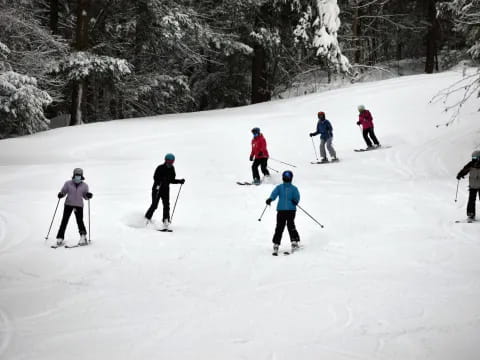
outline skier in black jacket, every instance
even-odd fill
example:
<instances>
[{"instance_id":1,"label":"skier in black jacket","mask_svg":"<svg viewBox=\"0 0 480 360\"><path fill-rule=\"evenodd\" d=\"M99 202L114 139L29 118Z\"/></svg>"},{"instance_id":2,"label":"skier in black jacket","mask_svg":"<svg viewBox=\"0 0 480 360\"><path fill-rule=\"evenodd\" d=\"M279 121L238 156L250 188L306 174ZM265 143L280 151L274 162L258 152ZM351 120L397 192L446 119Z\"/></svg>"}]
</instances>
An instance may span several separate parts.
<instances>
[{"instance_id":1,"label":"skier in black jacket","mask_svg":"<svg viewBox=\"0 0 480 360\"><path fill-rule=\"evenodd\" d=\"M468 219L472 221L475 220L475 206L477 194L478 194L480 199L480 150L475 150L472 154L472 160L464 166L464 167L457 175L457 179L460 180L469 173L469 198L467 206L467 213Z\"/></svg>"},{"instance_id":2,"label":"skier in black jacket","mask_svg":"<svg viewBox=\"0 0 480 360\"><path fill-rule=\"evenodd\" d=\"M147 223L150 222L154 212L157 209L160 198L162 199L163 207L163 215L162 220L164 229L168 229L170 222L170 205L169 200L170 184L184 184L186 179L176 179L175 169L173 165L175 158L174 154L169 153L165 155L165 162L157 167L154 174L154 183L152 187L152 203L145 215Z\"/></svg>"}]
</instances>

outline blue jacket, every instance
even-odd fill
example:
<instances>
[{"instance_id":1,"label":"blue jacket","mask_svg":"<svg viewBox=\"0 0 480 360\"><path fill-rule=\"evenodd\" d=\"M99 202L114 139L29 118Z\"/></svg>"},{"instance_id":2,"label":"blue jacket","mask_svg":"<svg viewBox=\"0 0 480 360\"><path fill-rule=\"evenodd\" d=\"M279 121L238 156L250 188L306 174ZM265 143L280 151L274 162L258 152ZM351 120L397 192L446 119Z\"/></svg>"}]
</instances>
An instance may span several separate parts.
<instances>
[{"instance_id":1,"label":"blue jacket","mask_svg":"<svg viewBox=\"0 0 480 360\"><path fill-rule=\"evenodd\" d=\"M295 186L290 183L284 183L276 186L272 192L270 198L273 202L279 196L279 200L277 204L277 211L282 210L296 210L296 205L292 201L296 201L297 204L300 200L300 194L296 186Z\"/></svg>"},{"instance_id":2,"label":"blue jacket","mask_svg":"<svg viewBox=\"0 0 480 360\"><path fill-rule=\"evenodd\" d=\"M321 139L326 140L327 140L333 136L333 128L329 120L325 119L323 120L318 120L317 125L317 131L312 135L316 135L320 134Z\"/></svg>"}]
</instances>

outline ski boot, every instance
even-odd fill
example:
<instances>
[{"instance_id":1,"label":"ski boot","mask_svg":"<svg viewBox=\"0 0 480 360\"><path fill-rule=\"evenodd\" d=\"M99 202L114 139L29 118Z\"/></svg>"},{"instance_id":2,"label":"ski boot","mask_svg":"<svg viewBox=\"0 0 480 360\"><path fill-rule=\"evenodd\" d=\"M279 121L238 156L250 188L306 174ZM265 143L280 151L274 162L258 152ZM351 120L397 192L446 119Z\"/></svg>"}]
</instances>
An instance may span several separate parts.
<instances>
[{"instance_id":1,"label":"ski boot","mask_svg":"<svg viewBox=\"0 0 480 360\"><path fill-rule=\"evenodd\" d=\"M261 182L259 178L255 178L253 181L253 184L256 185L260 185Z\"/></svg>"},{"instance_id":2,"label":"ski boot","mask_svg":"<svg viewBox=\"0 0 480 360\"><path fill-rule=\"evenodd\" d=\"M169 229L170 221L168 219L164 219L163 222L163 226L162 230L167 231Z\"/></svg>"},{"instance_id":3,"label":"ski boot","mask_svg":"<svg viewBox=\"0 0 480 360\"><path fill-rule=\"evenodd\" d=\"M83 246L88 245L88 242L85 234L81 234L80 237L79 243L78 244L79 246Z\"/></svg>"},{"instance_id":4,"label":"ski boot","mask_svg":"<svg viewBox=\"0 0 480 360\"><path fill-rule=\"evenodd\" d=\"M330 161L326 158L322 158L320 162L321 163L327 163Z\"/></svg>"},{"instance_id":5,"label":"ski boot","mask_svg":"<svg viewBox=\"0 0 480 360\"><path fill-rule=\"evenodd\" d=\"M291 251L292 253L296 251L300 248L298 242L299 241L292 241L291 244Z\"/></svg>"},{"instance_id":6,"label":"ski boot","mask_svg":"<svg viewBox=\"0 0 480 360\"><path fill-rule=\"evenodd\" d=\"M62 238L57 238L56 241L56 245L59 246L63 246L64 242L64 239Z\"/></svg>"},{"instance_id":7,"label":"ski boot","mask_svg":"<svg viewBox=\"0 0 480 360\"><path fill-rule=\"evenodd\" d=\"M278 256L279 246L280 245L274 244L273 246L273 250L272 255L274 256Z\"/></svg>"}]
</instances>

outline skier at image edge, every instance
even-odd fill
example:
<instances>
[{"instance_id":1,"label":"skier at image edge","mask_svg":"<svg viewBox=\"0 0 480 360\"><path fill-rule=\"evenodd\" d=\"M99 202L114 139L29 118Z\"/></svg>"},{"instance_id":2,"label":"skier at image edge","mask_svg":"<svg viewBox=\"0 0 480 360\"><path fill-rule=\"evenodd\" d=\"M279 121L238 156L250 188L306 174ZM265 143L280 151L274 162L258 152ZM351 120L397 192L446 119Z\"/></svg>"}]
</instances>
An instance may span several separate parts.
<instances>
[{"instance_id":1,"label":"skier at image edge","mask_svg":"<svg viewBox=\"0 0 480 360\"><path fill-rule=\"evenodd\" d=\"M269 155L267 148L266 140L258 127L254 127L251 131L253 135L251 142L251 151L250 155L249 160L253 162L251 167L252 171L253 183L256 185L260 184L260 177L258 169L259 165L264 176L270 176L267 166L268 159Z\"/></svg>"},{"instance_id":2,"label":"skier at image edge","mask_svg":"<svg viewBox=\"0 0 480 360\"><path fill-rule=\"evenodd\" d=\"M461 179L469 173L469 197L467 205L467 216L469 220L475 220L476 212L476 203L477 193L480 199L480 150L475 150L472 154L472 160L465 165L456 176L457 180Z\"/></svg>"},{"instance_id":3,"label":"skier at image edge","mask_svg":"<svg viewBox=\"0 0 480 360\"><path fill-rule=\"evenodd\" d=\"M337 161L336 152L332 145L333 139L333 128L329 120L325 119L325 113L321 111L317 113L318 119L316 132L310 133L309 136L312 137L320 134L320 148L321 162L328 162L325 146L327 148L330 155L333 161Z\"/></svg>"},{"instance_id":4,"label":"skier at image edge","mask_svg":"<svg viewBox=\"0 0 480 360\"><path fill-rule=\"evenodd\" d=\"M157 208L161 197L162 201L163 209L162 221L164 230L168 229L170 222L170 204L169 200L170 188L170 184L184 184L186 179L176 179L176 175L174 166L175 156L169 152L164 158L164 163L158 166L155 171L153 176L154 182L151 193L152 203L145 215L148 224L151 220L153 214Z\"/></svg>"},{"instance_id":5,"label":"skier at image edge","mask_svg":"<svg viewBox=\"0 0 480 360\"><path fill-rule=\"evenodd\" d=\"M57 246L63 245L65 231L72 212L74 212L80 236L79 245L87 245L87 240L86 235L87 233L83 219L83 199L90 200L93 196L93 194L89 192L89 186L84 182L83 169L79 168L74 168L72 179L67 181L63 186L57 196L60 199L67 195L64 206L64 210L60 226L57 235Z\"/></svg>"},{"instance_id":6,"label":"skier at image edge","mask_svg":"<svg viewBox=\"0 0 480 360\"><path fill-rule=\"evenodd\" d=\"M288 230L291 242L292 252L299 248L299 243L300 239L294 221L296 213L296 207L300 200L300 194L297 187L292 184L293 175L292 171L287 170L282 173L282 177L283 183L276 186L265 204L270 205L278 196L276 225L275 232L272 240L273 244L273 255L278 255L278 250L280 245L283 232L286 224Z\"/></svg>"},{"instance_id":7,"label":"skier at image edge","mask_svg":"<svg viewBox=\"0 0 480 360\"><path fill-rule=\"evenodd\" d=\"M359 119L356 124L362 127L362 134L367 146L367 150L371 149L375 147L379 147L381 146L375 134L374 129L373 118L369 110L366 109L364 105L359 105L357 108L359 112ZM373 140L373 144L376 146L371 145Z\"/></svg>"}]
</instances>

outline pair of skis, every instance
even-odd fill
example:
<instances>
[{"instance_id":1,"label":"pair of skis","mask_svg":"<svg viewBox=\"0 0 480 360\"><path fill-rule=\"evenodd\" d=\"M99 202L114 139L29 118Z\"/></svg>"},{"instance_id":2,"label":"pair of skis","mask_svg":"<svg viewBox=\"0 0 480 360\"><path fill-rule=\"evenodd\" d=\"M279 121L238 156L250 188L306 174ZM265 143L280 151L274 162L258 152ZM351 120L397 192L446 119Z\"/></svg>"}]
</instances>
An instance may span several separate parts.
<instances>
[{"instance_id":1,"label":"pair of skis","mask_svg":"<svg viewBox=\"0 0 480 360\"><path fill-rule=\"evenodd\" d=\"M310 164L326 164L339 162L339 159L333 159L329 161L328 160L326 161L311 161Z\"/></svg>"},{"instance_id":2,"label":"pair of skis","mask_svg":"<svg viewBox=\"0 0 480 360\"><path fill-rule=\"evenodd\" d=\"M368 148L360 149L354 149L355 152L362 152L378 150L391 148L393 146L389 145L380 145L382 146L377 146Z\"/></svg>"},{"instance_id":3,"label":"pair of skis","mask_svg":"<svg viewBox=\"0 0 480 360\"><path fill-rule=\"evenodd\" d=\"M61 244L63 245L52 245L51 247L52 249L56 249L60 247L67 248L74 248L87 246L90 244L86 244L80 245L82 244L70 245L65 245Z\"/></svg>"}]
</instances>

